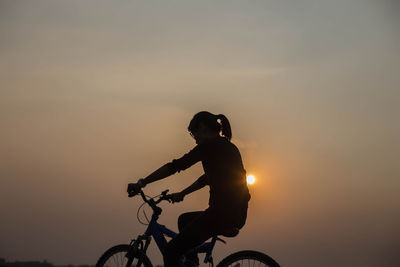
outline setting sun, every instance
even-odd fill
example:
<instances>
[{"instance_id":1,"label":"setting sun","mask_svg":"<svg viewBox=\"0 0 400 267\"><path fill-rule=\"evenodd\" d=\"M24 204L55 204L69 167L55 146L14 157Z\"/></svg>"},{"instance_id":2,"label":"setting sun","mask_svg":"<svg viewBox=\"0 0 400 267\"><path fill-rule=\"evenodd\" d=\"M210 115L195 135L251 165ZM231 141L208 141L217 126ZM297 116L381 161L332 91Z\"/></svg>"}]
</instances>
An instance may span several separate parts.
<instances>
[{"instance_id":1,"label":"setting sun","mask_svg":"<svg viewBox=\"0 0 400 267\"><path fill-rule=\"evenodd\" d=\"M254 184L255 180L255 177L252 175L247 175L247 178L246 179L248 184Z\"/></svg>"}]
</instances>

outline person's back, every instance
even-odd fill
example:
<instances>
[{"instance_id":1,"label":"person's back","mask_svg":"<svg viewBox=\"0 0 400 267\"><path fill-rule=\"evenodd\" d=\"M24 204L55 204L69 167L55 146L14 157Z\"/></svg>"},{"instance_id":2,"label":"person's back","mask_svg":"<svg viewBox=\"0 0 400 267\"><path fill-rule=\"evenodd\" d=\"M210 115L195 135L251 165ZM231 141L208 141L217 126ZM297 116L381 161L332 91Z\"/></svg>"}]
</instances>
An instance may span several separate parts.
<instances>
[{"instance_id":1,"label":"person's back","mask_svg":"<svg viewBox=\"0 0 400 267\"><path fill-rule=\"evenodd\" d=\"M204 170L207 175L210 188L210 195L209 204L210 208L214 208L223 211L234 209L236 205L246 205L250 197L246 181L246 174L243 165L240 153L236 146L226 139L227 138L219 137L205 144L204 153L204 160L202 160Z\"/></svg>"}]
</instances>

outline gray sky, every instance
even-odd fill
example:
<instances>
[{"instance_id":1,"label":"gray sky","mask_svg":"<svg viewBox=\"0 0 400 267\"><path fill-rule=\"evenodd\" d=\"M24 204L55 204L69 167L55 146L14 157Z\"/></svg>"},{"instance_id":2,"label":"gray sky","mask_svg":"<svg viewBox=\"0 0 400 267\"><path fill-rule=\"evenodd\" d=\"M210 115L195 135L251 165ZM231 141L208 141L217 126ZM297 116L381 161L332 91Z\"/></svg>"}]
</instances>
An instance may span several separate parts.
<instances>
[{"instance_id":1,"label":"gray sky","mask_svg":"<svg viewBox=\"0 0 400 267\"><path fill-rule=\"evenodd\" d=\"M10 260L46 260L58 264L93 264L104 250L114 244L127 242L145 229L136 221L136 209L140 203L140 199L128 199L125 194L126 184L146 175L163 164L183 154L195 145L185 129L193 115L202 110L225 114L231 121L234 142L241 150L246 170L256 176L258 182L250 188L252 196L247 224L239 236L228 241L228 246L219 245L215 252L217 260L238 249L254 249L264 251L286 266L395 266L400 245L399 223L400 131L399 115L400 56L399 5L394 1L307 1L0 1L0 147L0 211L2 215L0 233L0 256ZM176 230L176 220L179 213L206 208L209 193L204 188L177 205L165 205L161 222ZM201 165L147 187L150 195L168 188L172 191L181 190L201 175ZM149 252L155 265L162 261L154 245Z\"/></svg>"}]
</instances>

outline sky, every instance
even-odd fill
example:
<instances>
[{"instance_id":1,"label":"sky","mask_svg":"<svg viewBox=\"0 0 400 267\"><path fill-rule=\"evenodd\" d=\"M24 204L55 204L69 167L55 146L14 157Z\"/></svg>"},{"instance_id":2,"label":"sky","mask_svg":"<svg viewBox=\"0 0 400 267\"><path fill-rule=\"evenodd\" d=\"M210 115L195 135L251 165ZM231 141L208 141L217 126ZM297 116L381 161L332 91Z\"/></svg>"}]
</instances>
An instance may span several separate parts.
<instances>
[{"instance_id":1,"label":"sky","mask_svg":"<svg viewBox=\"0 0 400 267\"><path fill-rule=\"evenodd\" d=\"M4 1L0 2L0 213L0 257L10 260L45 260L57 264L93 264L109 246L127 242L146 229L136 221L136 211L141 203L140 198L127 198L126 185L148 175L157 168L189 151L195 144L186 129L194 113L203 110L225 114L231 122L234 143L240 148L246 170L257 178L256 184L249 186L252 197L246 225L236 238L227 238L228 245L219 244L214 251L216 262L234 251L248 249L264 251L284 266L397 266L400 246L400 137L400 62L400 5L394 0L374 1L370 0L238 1ZM176 231L176 218L183 212L206 209L209 191L205 188L186 197L185 201L174 205L162 204L164 211L159 221ZM198 164L189 169L146 187L146 194L155 195L166 189L177 192L189 185L202 174L202 166ZM154 264L162 263L154 242L148 253Z\"/></svg>"}]
</instances>

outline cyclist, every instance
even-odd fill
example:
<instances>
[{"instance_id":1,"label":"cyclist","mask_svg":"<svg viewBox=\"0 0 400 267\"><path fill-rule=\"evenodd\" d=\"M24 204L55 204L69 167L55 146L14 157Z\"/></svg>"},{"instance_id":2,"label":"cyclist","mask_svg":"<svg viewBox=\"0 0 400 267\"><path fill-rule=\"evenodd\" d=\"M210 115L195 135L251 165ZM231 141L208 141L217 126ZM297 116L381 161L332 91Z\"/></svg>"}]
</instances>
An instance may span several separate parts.
<instances>
[{"instance_id":1,"label":"cyclist","mask_svg":"<svg viewBox=\"0 0 400 267\"><path fill-rule=\"evenodd\" d=\"M189 152L178 159L175 159L159 168L148 176L133 183L128 184L127 190L130 197L136 194L146 185L186 169L198 162L202 162L204 173L191 185L180 192L172 194L172 201L177 202L182 201L185 196L208 185L210 189L209 207L205 211L191 212L180 215L178 222L179 234L168 243L163 253L165 267L172 267L181 266L180 259L182 255L186 254L186 266L198 266L198 256L187 254L189 250L201 244L211 237L217 235L234 236L238 234L238 230L244 226L246 220L248 204L250 196L246 181L246 175L240 153L236 146L230 142L232 136L230 124L227 118L223 114L215 115L205 110L194 115L189 125L188 129L191 135L195 140L197 145Z\"/></svg>"}]
</instances>

